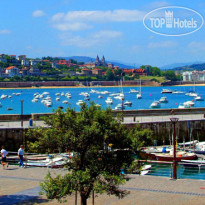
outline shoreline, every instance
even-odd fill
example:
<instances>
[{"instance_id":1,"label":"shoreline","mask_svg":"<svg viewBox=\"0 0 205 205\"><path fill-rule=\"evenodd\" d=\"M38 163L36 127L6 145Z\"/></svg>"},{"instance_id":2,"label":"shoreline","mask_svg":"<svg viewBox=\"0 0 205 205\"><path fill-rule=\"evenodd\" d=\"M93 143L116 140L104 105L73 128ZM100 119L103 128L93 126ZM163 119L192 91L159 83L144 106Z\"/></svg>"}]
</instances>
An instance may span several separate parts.
<instances>
[{"instance_id":1,"label":"shoreline","mask_svg":"<svg viewBox=\"0 0 205 205\"><path fill-rule=\"evenodd\" d=\"M8 90L15 89L13 90L22 89L51 89L68 88L103 88L118 87L120 86L42 86L38 87L12 87L6 88L0 87L0 90ZM176 85L164 86L160 85L162 86L156 86L142 85L141 87L165 87L163 88L170 87L180 87L197 86L205 86L205 84L185 84L183 85ZM121 87L140 87L139 85L124 85Z\"/></svg>"}]
</instances>

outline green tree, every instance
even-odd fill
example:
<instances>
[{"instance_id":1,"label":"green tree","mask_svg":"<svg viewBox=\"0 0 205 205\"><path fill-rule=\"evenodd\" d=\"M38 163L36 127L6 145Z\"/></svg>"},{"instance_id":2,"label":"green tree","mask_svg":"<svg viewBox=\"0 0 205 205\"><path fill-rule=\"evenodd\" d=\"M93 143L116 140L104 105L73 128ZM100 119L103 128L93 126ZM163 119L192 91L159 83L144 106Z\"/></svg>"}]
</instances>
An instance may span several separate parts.
<instances>
[{"instance_id":1,"label":"green tree","mask_svg":"<svg viewBox=\"0 0 205 205\"><path fill-rule=\"evenodd\" d=\"M149 72L151 76L161 76L161 70L160 69L156 67L151 67L150 65Z\"/></svg>"},{"instance_id":2,"label":"green tree","mask_svg":"<svg viewBox=\"0 0 205 205\"><path fill-rule=\"evenodd\" d=\"M129 140L126 127L119 122L121 121L113 119L113 118L111 109L103 110L92 103L90 106L83 104L79 113L78 113L68 107L65 113L59 109L51 116L44 118L47 128L36 128L28 131L28 136L34 136L36 141L35 145L35 149L39 151L44 149L48 152L63 151L67 149L71 150L75 154L71 161L68 162L68 173L63 176L52 177L49 173L41 185L42 189L46 194L49 199L64 199L67 195L71 195L76 191L80 192L82 204L85 205L88 198L93 190L98 194L106 193L109 195L114 195L120 198L125 196L128 192L119 188L119 185L124 184L127 178L121 174L121 168L127 167L131 164L132 160L129 150L125 149L129 147Z\"/></svg>"},{"instance_id":3,"label":"green tree","mask_svg":"<svg viewBox=\"0 0 205 205\"><path fill-rule=\"evenodd\" d=\"M109 69L106 71L106 75L105 76L107 81L111 81L115 80L115 77L111 69Z\"/></svg>"},{"instance_id":4,"label":"green tree","mask_svg":"<svg viewBox=\"0 0 205 205\"><path fill-rule=\"evenodd\" d=\"M140 148L144 146L148 146L152 144L153 144L153 134L151 130L147 129L142 129L137 125L135 129L130 130L129 134L130 144L131 148L134 153L137 153L140 149Z\"/></svg>"},{"instance_id":5,"label":"green tree","mask_svg":"<svg viewBox=\"0 0 205 205\"><path fill-rule=\"evenodd\" d=\"M163 74L163 76L165 76L167 80L175 81L179 80L178 79L174 71L170 70L166 71L164 71Z\"/></svg>"}]
</instances>

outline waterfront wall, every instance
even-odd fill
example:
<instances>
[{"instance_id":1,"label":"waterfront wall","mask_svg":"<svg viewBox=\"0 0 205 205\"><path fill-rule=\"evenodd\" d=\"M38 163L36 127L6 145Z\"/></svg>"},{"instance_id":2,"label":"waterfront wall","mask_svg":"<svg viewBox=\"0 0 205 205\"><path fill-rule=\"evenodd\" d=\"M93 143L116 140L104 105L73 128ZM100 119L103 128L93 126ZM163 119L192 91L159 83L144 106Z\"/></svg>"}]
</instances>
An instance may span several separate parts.
<instances>
[{"instance_id":1,"label":"waterfront wall","mask_svg":"<svg viewBox=\"0 0 205 205\"><path fill-rule=\"evenodd\" d=\"M180 142L194 140L205 141L205 137L204 133L205 129L205 121L203 120L200 120L196 121L182 121L177 123L176 126L176 133L177 141ZM25 139L26 133L29 129L15 128L2 128L4 129L0 129L0 145L4 144L5 145L7 150L12 151L17 151L17 150L20 145L21 144L25 144ZM163 145L164 144L168 145L173 142L172 141L173 128L171 122L158 122L154 123L142 123L137 126L141 127L143 129L149 128L148 129L152 130L154 139L157 140L157 144L159 145ZM136 124L128 124L126 125L129 129L137 125Z\"/></svg>"},{"instance_id":2,"label":"waterfront wall","mask_svg":"<svg viewBox=\"0 0 205 205\"><path fill-rule=\"evenodd\" d=\"M31 87L39 87L43 86L47 87L58 86L97 86L118 86L119 84L119 82L115 81L93 81L89 82L85 81L40 81L32 82L28 81L30 82L0 82L0 88L6 88ZM142 86L160 86L160 84L156 82L147 80L142 80ZM137 81L124 81L122 82L123 86L139 86L139 80Z\"/></svg>"},{"instance_id":3,"label":"waterfront wall","mask_svg":"<svg viewBox=\"0 0 205 205\"><path fill-rule=\"evenodd\" d=\"M201 114L205 114L205 108L188 108L184 109L155 109L149 110L151 109L143 110L124 110L123 113L123 115L127 117L142 116L158 116L177 115L188 115ZM34 120L40 120L42 116L48 116L53 114L51 113L37 113L33 114L29 114L21 116L21 115L16 114L4 115L0 114L0 122L3 121L20 121L21 119L25 120L29 120L31 118ZM122 113L121 111L112 111L114 116L117 116L117 114Z\"/></svg>"},{"instance_id":4,"label":"waterfront wall","mask_svg":"<svg viewBox=\"0 0 205 205\"><path fill-rule=\"evenodd\" d=\"M181 121L177 123L176 130L178 141L182 142L183 140L188 141L191 139L198 139L201 141L205 141L205 137L204 133L205 129L205 120L192 120L188 121ZM7 128L3 128L2 129L0 125L0 145L5 144L8 150L12 151L16 151L20 144L25 143L25 134L28 129L24 128L13 128L11 127ZM151 110L141 110L127 111L123 111L124 116L132 116L130 117L139 116L164 116L172 114L183 115L190 114L194 115L195 114L205 114L205 108L193 108L191 109L173 109ZM144 129L148 128L153 131L154 137L158 142L158 144L169 144L172 134L172 130L173 130L171 122L152 122L148 123L140 123L139 126ZM47 116L53 113L48 113L46 114L36 114L26 115L20 116L22 115L0 115L0 123L3 122L19 121L22 119L26 121L31 118L35 121L40 120L42 116ZM129 128L136 126L136 123L130 123L126 125ZM114 116L122 112L118 111L112 111Z\"/></svg>"}]
</instances>

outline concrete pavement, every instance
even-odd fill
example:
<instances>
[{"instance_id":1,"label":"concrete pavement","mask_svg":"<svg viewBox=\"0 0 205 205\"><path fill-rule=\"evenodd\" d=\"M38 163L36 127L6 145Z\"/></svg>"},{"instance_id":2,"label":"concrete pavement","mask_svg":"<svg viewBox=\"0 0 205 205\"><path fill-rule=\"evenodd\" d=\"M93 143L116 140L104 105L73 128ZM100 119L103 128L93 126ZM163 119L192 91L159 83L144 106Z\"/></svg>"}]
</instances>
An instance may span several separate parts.
<instances>
[{"instance_id":1,"label":"concrete pavement","mask_svg":"<svg viewBox=\"0 0 205 205\"><path fill-rule=\"evenodd\" d=\"M193 205L201 205L205 204L205 181L186 179L182 179L175 181L169 179L164 177L130 175L131 179L122 187L131 193L123 199L119 199L113 196L102 195L96 196L95 201L95 205L137 205L135 204L144 205L156 205L160 204L167 205ZM40 189L39 184L45 176L48 170L47 168L28 168L24 169L17 166L11 166L6 170L0 170L0 188L1 192L0 199L0 205L25 204L45 204L54 205L59 203L56 201L48 201L45 196L39 196ZM56 169L49 169L52 174L62 174L66 172L66 170ZM74 204L74 196L70 196L72 197L67 197L68 201L67 204ZM89 199L87 204L92 204L91 198ZM78 204L80 204L80 199L78 195Z\"/></svg>"}]
</instances>

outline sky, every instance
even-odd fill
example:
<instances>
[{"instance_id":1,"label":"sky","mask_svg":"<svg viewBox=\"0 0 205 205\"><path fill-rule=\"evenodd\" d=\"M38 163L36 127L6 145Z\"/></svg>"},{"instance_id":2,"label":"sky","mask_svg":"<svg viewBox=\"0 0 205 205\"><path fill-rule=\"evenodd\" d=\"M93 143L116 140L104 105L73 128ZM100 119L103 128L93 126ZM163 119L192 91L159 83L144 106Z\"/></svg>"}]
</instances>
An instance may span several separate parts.
<instances>
[{"instance_id":1,"label":"sky","mask_svg":"<svg viewBox=\"0 0 205 205\"><path fill-rule=\"evenodd\" d=\"M205 4L204 0L173 0L169 1L137 0L40 0L9 0L5 1L1 0L0 15L1 22L0 25L0 53L21 55L26 54L29 58L33 58L47 56L60 57L75 56L83 56L96 57L98 54L100 58L104 55L107 60L113 60L133 64L160 66L176 63L201 62L205 62L205 29L203 24L201 29L191 34L184 36L164 36L153 33L144 26L143 21L144 16L152 10L167 6L178 6L190 8L198 12L205 18Z\"/></svg>"}]
</instances>

